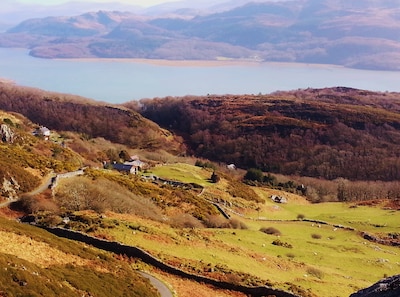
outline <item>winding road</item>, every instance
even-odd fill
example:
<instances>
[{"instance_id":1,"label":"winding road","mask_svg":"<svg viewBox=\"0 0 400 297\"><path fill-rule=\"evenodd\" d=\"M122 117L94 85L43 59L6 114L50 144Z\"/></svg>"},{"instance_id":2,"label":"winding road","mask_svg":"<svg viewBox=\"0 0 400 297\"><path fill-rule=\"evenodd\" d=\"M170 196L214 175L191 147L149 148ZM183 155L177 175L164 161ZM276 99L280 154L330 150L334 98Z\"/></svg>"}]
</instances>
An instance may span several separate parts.
<instances>
[{"instance_id":1,"label":"winding road","mask_svg":"<svg viewBox=\"0 0 400 297\"><path fill-rule=\"evenodd\" d=\"M168 287L162 282L153 276L144 272L139 272L142 276L148 279L149 279L150 283L158 290L161 296L162 297L173 297L173 295Z\"/></svg>"}]
</instances>

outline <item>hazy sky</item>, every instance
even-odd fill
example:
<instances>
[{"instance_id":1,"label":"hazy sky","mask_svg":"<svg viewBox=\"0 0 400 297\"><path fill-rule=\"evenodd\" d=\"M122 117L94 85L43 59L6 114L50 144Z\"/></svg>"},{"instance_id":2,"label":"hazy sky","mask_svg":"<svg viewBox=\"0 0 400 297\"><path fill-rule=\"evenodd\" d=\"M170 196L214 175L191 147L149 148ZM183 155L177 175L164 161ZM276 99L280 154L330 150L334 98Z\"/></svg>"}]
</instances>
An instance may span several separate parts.
<instances>
[{"instance_id":1,"label":"hazy sky","mask_svg":"<svg viewBox=\"0 0 400 297\"><path fill-rule=\"evenodd\" d=\"M110 3L114 2L118 2L126 4L138 5L143 6L150 6L163 3L170 2L178 2L175 0L82 0L78 2L106 2ZM21 0L17 0L17 2L28 4L32 4L51 5L55 5L68 2L74 2L74 0Z\"/></svg>"}]
</instances>

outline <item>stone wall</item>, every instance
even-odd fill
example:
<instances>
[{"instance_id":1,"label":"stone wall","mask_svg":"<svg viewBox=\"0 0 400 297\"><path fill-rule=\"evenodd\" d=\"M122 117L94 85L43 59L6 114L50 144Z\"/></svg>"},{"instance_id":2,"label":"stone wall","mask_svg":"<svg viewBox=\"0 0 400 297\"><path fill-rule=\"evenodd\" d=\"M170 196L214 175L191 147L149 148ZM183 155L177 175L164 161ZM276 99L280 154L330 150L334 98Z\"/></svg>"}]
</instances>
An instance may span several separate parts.
<instances>
[{"instance_id":1,"label":"stone wall","mask_svg":"<svg viewBox=\"0 0 400 297\"><path fill-rule=\"evenodd\" d=\"M129 246L116 242L109 241L89 236L83 233L61 228L57 228L41 227L55 235L77 241L86 243L100 249L118 254L122 254L127 256L141 259L144 262L171 274L196 281L196 282L208 284L218 288L242 292L251 296L292 297L301 297L291 293L276 289L264 286L258 287L251 287L234 284L213 279L198 275L191 274L169 265L154 257L145 251L137 247Z\"/></svg>"}]
</instances>

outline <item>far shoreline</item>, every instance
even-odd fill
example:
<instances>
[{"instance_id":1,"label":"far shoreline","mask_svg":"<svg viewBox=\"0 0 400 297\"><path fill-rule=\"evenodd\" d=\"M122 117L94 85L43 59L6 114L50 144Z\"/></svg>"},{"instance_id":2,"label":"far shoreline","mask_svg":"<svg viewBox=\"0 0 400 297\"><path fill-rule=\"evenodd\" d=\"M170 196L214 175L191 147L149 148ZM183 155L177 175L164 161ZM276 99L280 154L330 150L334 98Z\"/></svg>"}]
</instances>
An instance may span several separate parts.
<instances>
[{"instance_id":1,"label":"far shoreline","mask_svg":"<svg viewBox=\"0 0 400 297\"><path fill-rule=\"evenodd\" d=\"M99 58L49 58L53 60L61 60L81 62L99 62L122 63L133 63L159 66L174 67L213 67L236 66L261 66L265 65L291 67L303 67L305 66L319 68L346 68L345 66L332 64L320 64L296 62L286 62L264 61L245 59L233 59L199 60L179 60L157 59L131 58Z\"/></svg>"}]
</instances>

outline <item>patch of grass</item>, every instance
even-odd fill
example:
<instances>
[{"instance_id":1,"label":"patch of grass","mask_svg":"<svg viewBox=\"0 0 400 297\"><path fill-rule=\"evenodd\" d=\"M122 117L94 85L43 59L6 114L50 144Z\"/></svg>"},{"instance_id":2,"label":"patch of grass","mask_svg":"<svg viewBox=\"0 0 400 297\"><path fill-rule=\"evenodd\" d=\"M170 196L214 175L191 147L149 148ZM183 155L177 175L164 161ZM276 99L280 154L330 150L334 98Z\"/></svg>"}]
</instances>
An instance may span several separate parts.
<instances>
[{"instance_id":1,"label":"patch of grass","mask_svg":"<svg viewBox=\"0 0 400 297\"><path fill-rule=\"evenodd\" d=\"M155 167L151 169L148 173L150 173L163 178L174 180L186 183L195 183L204 186L209 186L213 184L209 181L212 171L199 167L187 164L181 163L174 163L176 164L171 164L160 166Z\"/></svg>"}]
</instances>

